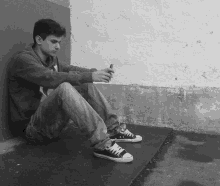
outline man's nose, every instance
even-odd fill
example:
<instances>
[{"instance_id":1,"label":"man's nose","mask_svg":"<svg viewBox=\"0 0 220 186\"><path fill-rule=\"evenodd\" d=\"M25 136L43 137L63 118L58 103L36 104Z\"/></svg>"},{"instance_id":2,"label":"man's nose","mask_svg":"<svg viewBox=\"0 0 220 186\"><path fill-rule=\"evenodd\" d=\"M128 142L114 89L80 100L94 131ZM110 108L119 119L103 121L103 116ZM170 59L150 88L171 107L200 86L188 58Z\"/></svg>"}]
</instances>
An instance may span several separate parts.
<instances>
[{"instance_id":1,"label":"man's nose","mask_svg":"<svg viewBox=\"0 0 220 186\"><path fill-rule=\"evenodd\" d=\"M60 50L60 44L58 42L55 47L57 49L55 50Z\"/></svg>"}]
</instances>

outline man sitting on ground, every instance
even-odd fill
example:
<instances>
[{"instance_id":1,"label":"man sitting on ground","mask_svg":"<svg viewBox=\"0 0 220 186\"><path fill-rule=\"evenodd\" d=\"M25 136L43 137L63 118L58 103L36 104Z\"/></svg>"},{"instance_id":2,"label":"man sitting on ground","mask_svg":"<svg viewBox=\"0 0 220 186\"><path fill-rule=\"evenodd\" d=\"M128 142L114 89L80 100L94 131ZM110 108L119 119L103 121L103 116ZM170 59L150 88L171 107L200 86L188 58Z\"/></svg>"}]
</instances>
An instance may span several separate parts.
<instances>
[{"instance_id":1,"label":"man sitting on ground","mask_svg":"<svg viewBox=\"0 0 220 186\"><path fill-rule=\"evenodd\" d=\"M106 99L92 82L104 82L106 83L110 81L114 72L113 68L108 68L101 70L84 68L60 63L57 57L57 53L60 48L60 44L62 40L66 35L66 29L54 20L48 19L41 19L34 24L33 37L34 43L29 45L26 49L17 53L12 57L10 64L8 80L9 86L10 116L14 126L18 126L23 129L28 139L37 141L45 138L50 139L58 137L61 132L66 128L71 127L71 124L67 127L69 119L71 120L78 126L80 130L86 134L91 143L91 146L94 147L94 155L98 157L112 160L118 162L129 162L133 161L133 156L124 149L119 146L116 142L138 142L142 140L141 136L132 134L127 128L125 124L120 124L118 117L111 109L109 104ZM53 89L49 94L49 89Z\"/></svg>"}]
</instances>

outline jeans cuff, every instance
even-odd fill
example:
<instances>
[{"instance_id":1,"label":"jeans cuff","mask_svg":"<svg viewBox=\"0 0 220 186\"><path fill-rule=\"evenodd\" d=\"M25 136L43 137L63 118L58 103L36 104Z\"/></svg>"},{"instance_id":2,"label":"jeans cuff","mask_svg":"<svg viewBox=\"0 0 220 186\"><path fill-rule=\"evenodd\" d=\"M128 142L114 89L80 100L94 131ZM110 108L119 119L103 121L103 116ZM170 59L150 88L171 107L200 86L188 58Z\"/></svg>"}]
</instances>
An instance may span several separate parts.
<instances>
[{"instance_id":1,"label":"jeans cuff","mask_svg":"<svg viewBox=\"0 0 220 186\"><path fill-rule=\"evenodd\" d=\"M104 140L100 142L99 143L92 146L94 149L102 149L100 150L105 149L106 146L110 146L108 145L111 144L111 140L112 141L109 137Z\"/></svg>"},{"instance_id":2,"label":"jeans cuff","mask_svg":"<svg viewBox=\"0 0 220 186\"><path fill-rule=\"evenodd\" d=\"M118 124L120 125L116 125L115 127L108 130L108 134L111 136L113 136L126 129L126 124Z\"/></svg>"}]
</instances>

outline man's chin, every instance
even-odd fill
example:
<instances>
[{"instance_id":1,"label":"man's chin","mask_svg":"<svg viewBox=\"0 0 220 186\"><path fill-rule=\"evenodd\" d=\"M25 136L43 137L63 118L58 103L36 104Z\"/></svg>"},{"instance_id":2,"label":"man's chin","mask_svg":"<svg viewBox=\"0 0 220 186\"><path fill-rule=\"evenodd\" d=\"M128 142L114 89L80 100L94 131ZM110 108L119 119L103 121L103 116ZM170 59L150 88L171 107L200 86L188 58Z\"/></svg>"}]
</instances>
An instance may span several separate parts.
<instances>
[{"instance_id":1,"label":"man's chin","mask_svg":"<svg viewBox=\"0 0 220 186\"><path fill-rule=\"evenodd\" d=\"M52 57L56 57L57 55L57 53L50 53L49 55Z\"/></svg>"}]
</instances>

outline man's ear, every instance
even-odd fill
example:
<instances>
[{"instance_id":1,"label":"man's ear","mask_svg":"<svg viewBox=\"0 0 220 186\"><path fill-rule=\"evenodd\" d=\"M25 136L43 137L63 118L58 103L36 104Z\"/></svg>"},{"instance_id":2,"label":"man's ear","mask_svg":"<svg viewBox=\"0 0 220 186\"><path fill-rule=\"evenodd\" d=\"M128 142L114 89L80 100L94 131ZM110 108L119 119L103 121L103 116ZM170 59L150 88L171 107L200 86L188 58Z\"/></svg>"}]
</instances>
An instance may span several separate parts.
<instances>
[{"instance_id":1,"label":"man's ear","mask_svg":"<svg viewBox=\"0 0 220 186\"><path fill-rule=\"evenodd\" d=\"M40 45L41 45L41 44L43 40L38 34L35 38L37 44Z\"/></svg>"}]
</instances>

